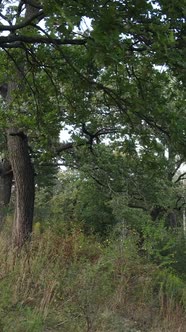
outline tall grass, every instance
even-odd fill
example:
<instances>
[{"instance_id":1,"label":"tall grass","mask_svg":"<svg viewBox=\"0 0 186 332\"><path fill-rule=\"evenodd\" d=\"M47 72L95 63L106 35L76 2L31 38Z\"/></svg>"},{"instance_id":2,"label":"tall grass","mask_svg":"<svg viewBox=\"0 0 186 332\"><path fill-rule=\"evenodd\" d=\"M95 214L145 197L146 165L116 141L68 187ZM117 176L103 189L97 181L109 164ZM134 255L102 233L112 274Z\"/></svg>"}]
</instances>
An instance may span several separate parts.
<instances>
[{"instance_id":1,"label":"tall grass","mask_svg":"<svg viewBox=\"0 0 186 332\"><path fill-rule=\"evenodd\" d=\"M182 280L167 270L158 267L139 255L136 237L132 234L124 239L113 240L109 239L102 244L92 236L86 236L78 229L61 234L49 228L40 235L38 231L33 237L31 242L26 244L19 253L13 250L5 234L0 234L0 332L39 332L43 331L94 332L115 331L113 332L150 331L184 332L186 324L185 314L186 308L186 287Z\"/></svg>"}]
</instances>

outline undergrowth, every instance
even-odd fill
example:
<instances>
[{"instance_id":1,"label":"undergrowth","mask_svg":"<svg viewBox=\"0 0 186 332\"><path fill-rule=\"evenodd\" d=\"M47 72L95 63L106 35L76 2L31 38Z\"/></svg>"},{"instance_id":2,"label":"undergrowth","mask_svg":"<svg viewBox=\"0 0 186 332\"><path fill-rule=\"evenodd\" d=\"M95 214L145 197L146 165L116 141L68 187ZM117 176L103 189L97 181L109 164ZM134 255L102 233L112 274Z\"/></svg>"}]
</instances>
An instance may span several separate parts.
<instances>
[{"instance_id":1,"label":"undergrowth","mask_svg":"<svg viewBox=\"0 0 186 332\"><path fill-rule=\"evenodd\" d=\"M134 234L130 234L124 239L108 239L102 244L94 236L85 236L81 230L75 229L65 234L60 234L49 228L41 234L36 232L31 242L26 244L19 252L13 250L5 235L1 234L0 241L0 332L39 332L43 331L94 332L112 331L117 332L147 331L184 332L186 324L185 314L186 308L186 287L183 281L169 270L156 265L138 253L138 240Z\"/></svg>"}]
</instances>

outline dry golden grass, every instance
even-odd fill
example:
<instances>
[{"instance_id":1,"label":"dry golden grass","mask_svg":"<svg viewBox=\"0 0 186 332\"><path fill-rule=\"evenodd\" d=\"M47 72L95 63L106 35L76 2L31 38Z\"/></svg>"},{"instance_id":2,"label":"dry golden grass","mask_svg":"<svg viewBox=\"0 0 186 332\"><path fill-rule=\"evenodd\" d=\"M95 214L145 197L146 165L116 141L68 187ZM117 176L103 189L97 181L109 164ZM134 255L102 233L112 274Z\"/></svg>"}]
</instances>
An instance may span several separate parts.
<instances>
[{"instance_id":1,"label":"dry golden grass","mask_svg":"<svg viewBox=\"0 0 186 332\"><path fill-rule=\"evenodd\" d=\"M10 243L5 235L0 234L0 296L1 300L0 307L0 331L7 332L67 331L92 332L124 332L140 331L163 332L186 332L186 322L184 308L184 303L181 299L181 293L176 294L174 289L168 293L162 286L167 277L166 273L161 275L159 268L138 255L135 239L120 244L112 242L108 246L99 243L95 238L86 236L79 230L74 230L70 234L60 235L49 229L44 232L35 234L31 242L26 244L19 253L13 250ZM181 281L177 282L178 286L182 287ZM172 288L176 284L174 280Z\"/></svg>"}]
</instances>

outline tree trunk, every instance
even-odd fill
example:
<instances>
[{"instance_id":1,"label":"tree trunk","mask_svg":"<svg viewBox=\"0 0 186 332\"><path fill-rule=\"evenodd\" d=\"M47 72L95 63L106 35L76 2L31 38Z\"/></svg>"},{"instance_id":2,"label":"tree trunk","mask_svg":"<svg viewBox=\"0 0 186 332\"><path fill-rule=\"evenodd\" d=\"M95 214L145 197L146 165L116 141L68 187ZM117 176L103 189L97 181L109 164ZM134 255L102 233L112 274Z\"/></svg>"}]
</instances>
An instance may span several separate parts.
<instances>
[{"instance_id":1,"label":"tree trunk","mask_svg":"<svg viewBox=\"0 0 186 332\"><path fill-rule=\"evenodd\" d=\"M16 203L14 220L13 231L13 244L19 247L31 236L32 229L34 206L35 185L34 184L34 171L29 152L27 136L22 131L17 128L14 128L14 123L7 131L7 142L9 157L12 168L15 183L16 197ZM0 93L7 104L8 107L12 106L16 101L16 94L23 93L25 81L24 70L24 51L21 58L21 52L16 60L15 73L12 77L11 81L7 82L0 87ZM40 10L31 4L26 4L25 18L29 19ZM20 11L24 2L20 1Z\"/></svg>"},{"instance_id":2,"label":"tree trunk","mask_svg":"<svg viewBox=\"0 0 186 332\"><path fill-rule=\"evenodd\" d=\"M19 247L30 237L32 230L33 217L34 207L34 196L35 192L34 179L34 170L31 161L28 149L27 136L23 133L14 128L8 130L7 134L8 150L14 176L16 193L16 202L14 222L13 229L13 241L14 245Z\"/></svg>"},{"instance_id":3,"label":"tree trunk","mask_svg":"<svg viewBox=\"0 0 186 332\"><path fill-rule=\"evenodd\" d=\"M10 162L6 159L4 159L0 161L0 228L1 230L3 226L4 216L5 209L7 208L10 201L11 196L11 192L12 184L13 174Z\"/></svg>"},{"instance_id":4,"label":"tree trunk","mask_svg":"<svg viewBox=\"0 0 186 332\"><path fill-rule=\"evenodd\" d=\"M163 207L159 206L155 205L157 206L154 206L150 212L151 219L154 221L156 221L158 218L163 217L164 214L166 210Z\"/></svg>"}]
</instances>

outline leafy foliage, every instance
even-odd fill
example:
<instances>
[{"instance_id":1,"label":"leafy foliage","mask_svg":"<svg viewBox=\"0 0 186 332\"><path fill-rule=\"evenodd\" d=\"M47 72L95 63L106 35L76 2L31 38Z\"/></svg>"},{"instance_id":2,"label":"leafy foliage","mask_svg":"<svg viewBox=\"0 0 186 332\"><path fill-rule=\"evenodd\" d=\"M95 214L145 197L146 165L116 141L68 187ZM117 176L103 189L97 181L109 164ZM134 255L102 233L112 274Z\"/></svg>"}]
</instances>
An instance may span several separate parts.
<instances>
[{"instance_id":1,"label":"leafy foliage","mask_svg":"<svg viewBox=\"0 0 186 332\"><path fill-rule=\"evenodd\" d=\"M185 104L185 64L184 60L185 22L182 0L136 1L88 1L34 1L0 1L0 94L0 116L1 128L0 141L1 155L8 156L6 134L10 123L28 136L29 152L36 171L36 191L35 228L29 253L23 250L16 258L13 252L7 252L6 241L2 254L3 276L2 281L0 320L2 328L10 331L13 318L17 312L17 325L19 330L39 330L51 324L58 328L61 323L65 330L117 330L106 320L105 305L108 312L117 307L116 320L120 321L124 307L129 307L129 311L137 312L136 307L154 306L158 311L157 317L169 317L178 309L181 314L185 303L184 271L185 253L185 239L181 226L185 203L185 187L181 184L185 174L176 175L185 160L186 126ZM71 136L69 142L59 142L60 131L70 125ZM69 167L70 171L58 173L58 166L62 163ZM11 314L7 323L4 318L7 311ZM11 97L7 95L11 85ZM106 322L103 328L100 322Z\"/></svg>"}]
</instances>

